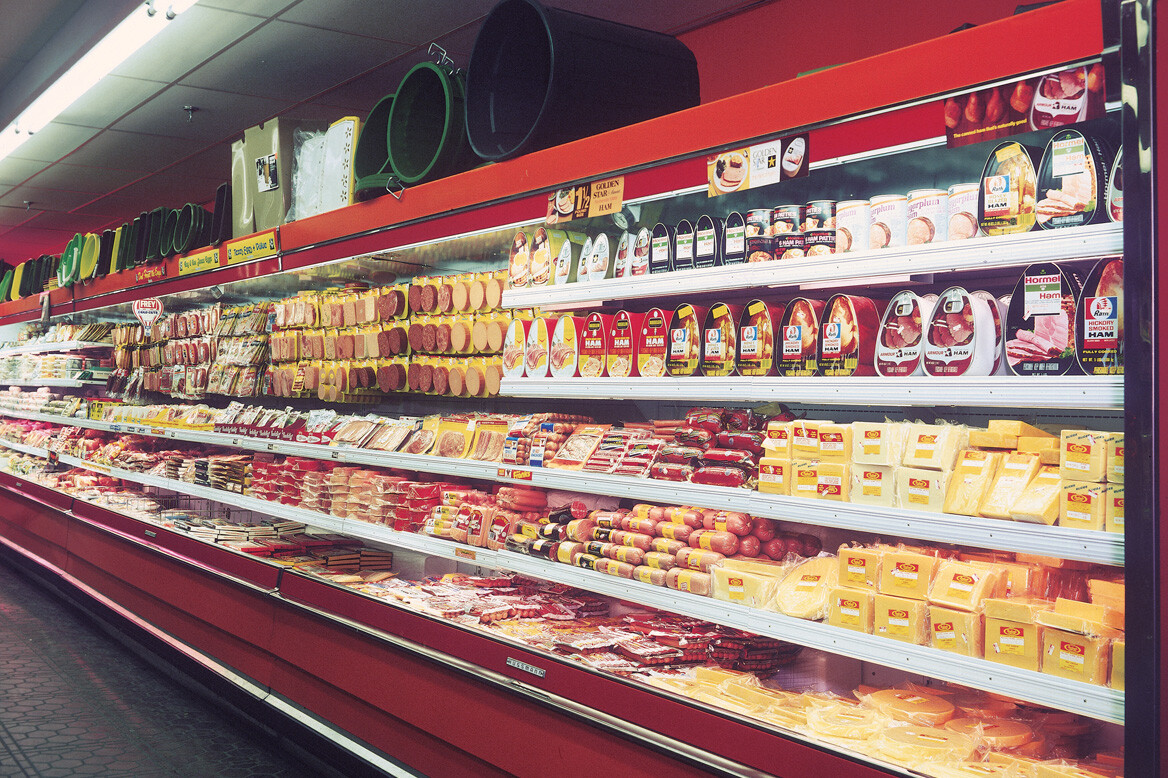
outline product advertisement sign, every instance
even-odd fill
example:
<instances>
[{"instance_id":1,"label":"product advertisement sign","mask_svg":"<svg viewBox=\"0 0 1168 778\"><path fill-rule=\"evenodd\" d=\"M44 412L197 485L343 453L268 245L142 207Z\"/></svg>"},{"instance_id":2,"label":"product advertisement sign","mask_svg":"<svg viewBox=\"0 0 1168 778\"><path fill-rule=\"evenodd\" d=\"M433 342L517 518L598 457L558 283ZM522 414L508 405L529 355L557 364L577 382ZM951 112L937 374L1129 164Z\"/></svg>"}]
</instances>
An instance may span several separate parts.
<instances>
[{"instance_id":1,"label":"product advertisement sign","mask_svg":"<svg viewBox=\"0 0 1168 778\"><path fill-rule=\"evenodd\" d=\"M762 187L782 181L807 175L809 171L809 136L805 133L799 135L774 139L707 157L708 185L708 195L712 197Z\"/></svg>"},{"instance_id":2,"label":"product advertisement sign","mask_svg":"<svg viewBox=\"0 0 1168 778\"><path fill-rule=\"evenodd\" d=\"M1102 62L1068 69L948 98L942 103L948 146L952 148L1005 137L1021 132L1054 128L1104 116L1105 98L1105 71Z\"/></svg>"},{"instance_id":3,"label":"product advertisement sign","mask_svg":"<svg viewBox=\"0 0 1168 778\"><path fill-rule=\"evenodd\" d=\"M624 176L618 176L572 187L563 188L548 196L548 210L545 223L549 225L585 218L589 218L619 213L623 206Z\"/></svg>"}]
</instances>

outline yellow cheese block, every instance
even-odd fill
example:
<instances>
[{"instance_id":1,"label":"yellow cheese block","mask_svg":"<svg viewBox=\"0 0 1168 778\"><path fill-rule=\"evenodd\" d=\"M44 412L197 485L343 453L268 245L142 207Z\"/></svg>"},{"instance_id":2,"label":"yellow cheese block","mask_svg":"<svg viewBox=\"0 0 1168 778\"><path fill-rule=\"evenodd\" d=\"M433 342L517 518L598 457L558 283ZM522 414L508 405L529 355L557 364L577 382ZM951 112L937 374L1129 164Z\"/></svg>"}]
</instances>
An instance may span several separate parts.
<instances>
[{"instance_id":1,"label":"yellow cheese block","mask_svg":"<svg viewBox=\"0 0 1168 778\"><path fill-rule=\"evenodd\" d=\"M995 750L1019 748L1032 741L1035 736L1034 730L1024 722L1011 719L985 719L973 717L954 718L945 724L946 729L980 739L990 748Z\"/></svg>"},{"instance_id":2,"label":"yellow cheese block","mask_svg":"<svg viewBox=\"0 0 1168 778\"><path fill-rule=\"evenodd\" d=\"M818 473L817 462L812 460L793 460L792 465L791 496L813 499L818 498Z\"/></svg>"},{"instance_id":3,"label":"yellow cheese block","mask_svg":"<svg viewBox=\"0 0 1168 778\"><path fill-rule=\"evenodd\" d=\"M851 458L853 442L853 430L851 424L824 423L820 425L818 430L819 448L818 456L822 460L844 462L850 462Z\"/></svg>"},{"instance_id":4,"label":"yellow cheese block","mask_svg":"<svg viewBox=\"0 0 1168 778\"><path fill-rule=\"evenodd\" d=\"M1113 630L1123 630L1125 626L1125 614L1103 604L1089 603L1063 598L1057 598L1053 610L1036 612L1035 617L1037 623L1063 630L1082 634L1101 635Z\"/></svg>"},{"instance_id":5,"label":"yellow cheese block","mask_svg":"<svg viewBox=\"0 0 1168 778\"><path fill-rule=\"evenodd\" d=\"M924 511L941 512L948 483L949 471L940 471L910 467L901 467L896 469L897 494L900 507Z\"/></svg>"},{"instance_id":6,"label":"yellow cheese block","mask_svg":"<svg viewBox=\"0 0 1168 778\"><path fill-rule=\"evenodd\" d=\"M722 710L742 715L751 716L755 711L755 706L741 703L729 697L717 690L709 690L700 688L690 692L687 696L697 701L702 702Z\"/></svg>"},{"instance_id":7,"label":"yellow cheese block","mask_svg":"<svg viewBox=\"0 0 1168 778\"><path fill-rule=\"evenodd\" d=\"M999 468L979 511L980 516L1001 519L1010 519L1010 509L1024 493L1027 486L1038 473L1040 465L1038 456L1034 454L1011 452L1003 457Z\"/></svg>"},{"instance_id":8,"label":"yellow cheese block","mask_svg":"<svg viewBox=\"0 0 1168 778\"><path fill-rule=\"evenodd\" d=\"M1011 562L1000 562L999 564L1005 569L1006 579L1006 597L1027 597L1036 596L1044 591L1046 579L1045 571L1036 565Z\"/></svg>"},{"instance_id":9,"label":"yellow cheese block","mask_svg":"<svg viewBox=\"0 0 1168 778\"><path fill-rule=\"evenodd\" d=\"M1018 453L1033 453L1040 456L1040 460L1043 465L1059 465L1060 439L1055 437L1040 438L1036 437L1019 437L1017 447Z\"/></svg>"},{"instance_id":10,"label":"yellow cheese block","mask_svg":"<svg viewBox=\"0 0 1168 778\"><path fill-rule=\"evenodd\" d=\"M765 575L739 570L733 570L720 566L714 566L711 570L713 585L712 595L714 599L736 603L755 608L769 608L772 604L781 579L775 576Z\"/></svg>"},{"instance_id":11,"label":"yellow cheese block","mask_svg":"<svg viewBox=\"0 0 1168 778\"><path fill-rule=\"evenodd\" d=\"M1002 459L1002 453L967 449L960 453L947 488L943 508L944 513L971 516L977 516L993 482Z\"/></svg>"},{"instance_id":12,"label":"yellow cheese block","mask_svg":"<svg viewBox=\"0 0 1168 778\"><path fill-rule=\"evenodd\" d=\"M722 669L723 668L708 666L699 666L695 668L694 681L700 684L711 684L715 686L724 682L741 678L747 674L742 672Z\"/></svg>"},{"instance_id":13,"label":"yellow cheese block","mask_svg":"<svg viewBox=\"0 0 1168 778\"><path fill-rule=\"evenodd\" d=\"M968 429L960 425L938 424L934 425L922 424L912 424L908 430L903 464L910 467L947 471L953 468L959 451L968 446Z\"/></svg>"},{"instance_id":14,"label":"yellow cheese block","mask_svg":"<svg viewBox=\"0 0 1168 778\"><path fill-rule=\"evenodd\" d=\"M1051 466L1042 466L1033 480L1029 483L1021 497L1009 509L1010 518L1016 521L1053 525L1059 516L1059 505L1062 489L1062 482L1058 468Z\"/></svg>"},{"instance_id":15,"label":"yellow cheese block","mask_svg":"<svg viewBox=\"0 0 1168 778\"><path fill-rule=\"evenodd\" d=\"M1094 482L1105 481L1107 473L1107 445L1108 433L1095 431L1064 430L1061 437L1060 450L1060 475L1063 479Z\"/></svg>"},{"instance_id":16,"label":"yellow cheese block","mask_svg":"<svg viewBox=\"0 0 1168 778\"><path fill-rule=\"evenodd\" d=\"M1124 514L1124 497L1125 485L1121 483L1109 483L1105 495L1105 530L1109 532L1124 533L1125 529Z\"/></svg>"},{"instance_id":17,"label":"yellow cheese block","mask_svg":"<svg viewBox=\"0 0 1168 778\"><path fill-rule=\"evenodd\" d=\"M984 656L984 620L981 613L954 610L938 606L929 606L930 628L930 643L933 647L963 655L980 657Z\"/></svg>"},{"instance_id":18,"label":"yellow cheese block","mask_svg":"<svg viewBox=\"0 0 1168 778\"><path fill-rule=\"evenodd\" d=\"M989 420L988 425L988 430L995 433L1011 435L1018 437L1048 438L1053 439L1058 437L1039 428L1021 421L1013 420Z\"/></svg>"},{"instance_id":19,"label":"yellow cheese block","mask_svg":"<svg viewBox=\"0 0 1168 778\"><path fill-rule=\"evenodd\" d=\"M969 446L982 448L1014 450L1018 447L1018 436L995 432L990 430L973 429L969 430Z\"/></svg>"},{"instance_id":20,"label":"yellow cheese block","mask_svg":"<svg viewBox=\"0 0 1168 778\"><path fill-rule=\"evenodd\" d=\"M858 548L841 545L838 552L839 566L839 581L841 585L851 588L865 589L875 591L879 585L882 563L882 550L878 548Z\"/></svg>"},{"instance_id":21,"label":"yellow cheese block","mask_svg":"<svg viewBox=\"0 0 1168 778\"><path fill-rule=\"evenodd\" d=\"M874 602L873 634L923 646L928 640L928 606L922 601L881 594L876 594Z\"/></svg>"},{"instance_id":22,"label":"yellow cheese block","mask_svg":"<svg viewBox=\"0 0 1168 778\"><path fill-rule=\"evenodd\" d=\"M1039 763L1036 767L1035 778L1112 778L1113 774L1098 772L1073 765L1052 763L1051 764Z\"/></svg>"},{"instance_id":23,"label":"yellow cheese block","mask_svg":"<svg viewBox=\"0 0 1168 778\"><path fill-rule=\"evenodd\" d=\"M954 705L941 695L923 692L916 688L910 690L894 689L885 689L873 691L864 702L897 721L932 727L941 726L953 718L956 711Z\"/></svg>"},{"instance_id":24,"label":"yellow cheese block","mask_svg":"<svg viewBox=\"0 0 1168 778\"><path fill-rule=\"evenodd\" d=\"M807 726L806 715L805 711L774 706L756 712L751 716L781 728L802 732Z\"/></svg>"},{"instance_id":25,"label":"yellow cheese block","mask_svg":"<svg viewBox=\"0 0 1168 778\"><path fill-rule=\"evenodd\" d=\"M1040 670L1042 644L1041 637L1042 627L1034 623L1011 621L990 617L987 610L986 620L985 651L985 660L1034 671Z\"/></svg>"},{"instance_id":26,"label":"yellow cheese block","mask_svg":"<svg viewBox=\"0 0 1168 778\"><path fill-rule=\"evenodd\" d=\"M774 457L782 459L790 459L792 455L791 442L792 422L786 421L769 421L766 428L766 436L763 444L765 457Z\"/></svg>"},{"instance_id":27,"label":"yellow cheese block","mask_svg":"<svg viewBox=\"0 0 1168 778\"><path fill-rule=\"evenodd\" d=\"M765 456L759 462L758 491L772 494L790 495L792 491L792 460L777 457Z\"/></svg>"},{"instance_id":28,"label":"yellow cheese block","mask_svg":"<svg viewBox=\"0 0 1168 778\"><path fill-rule=\"evenodd\" d=\"M1060 526L1081 529L1103 531L1105 524L1106 484L1064 480L1061 488L1059 520Z\"/></svg>"},{"instance_id":29,"label":"yellow cheese block","mask_svg":"<svg viewBox=\"0 0 1168 778\"><path fill-rule=\"evenodd\" d=\"M837 587L830 592L828 620L829 625L840 627L870 634L873 633L874 593L868 590Z\"/></svg>"},{"instance_id":30,"label":"yellow cheese block","mask_svg":"<svg viewBox=\"0 0 1168 778\"><path fill-rule=\"evenodd\" d=\"M1105 604L1124 612L1125 610L1126 592L1125 583L1100 579L1088 579L1088 586L1089 597L1091 602Z\"/></svg>"},{"instance_id":31,"label":"yellow cheese block","mask_svg":"<svg viewBox=\"0 0 1168 778\"><path fill-rule=\"evenodd\" d=\"M766 707L772 705L786 705L794 694L778 690L773 690L759 685L753 676L749 676L724 683L719 687L723 693L741 703L759 707Z\"/></svg>"},{"instance_id":32,"label":"yellow cheese block","mask_svg":"<svg viewBox=\"0 0 1168 778\"><path fill-rule=\"evenodd\" d=\"M1041 762L1036 758L1017 754L990 751L986 756L986 764L1002 765L1014 771L1012 775L1016 778L1037 778L1037 765Z\"/></svg>"},{"instance_id":33,"label":"yellow cheese block","mask_svg":"<svg viewBox=\"0 0 1168 778\"><path fill-rule=\"evenodd\" d=\"M884 507L896 507L896 485L895 470L894 466L872 465L861 465L853 463L851 470L851 485L850 500L854 503Z\"/></svg>"},{"instance_id":34,"label":"yellow cheese block","mask_svg":"<svg viewBox=\"0 0 1168 778\"><path fill-rule=\"evenodd\" d=\"M927 599L934 572L937 567L937 559L932 556L909 551L891 550L884 553L881 570L879 589L880 593L922 600Z\"/></svg>"},{"instance_id":35,"label":"yellow cheese block","mask_svg":"<svg viewBox=\"0 0 1168 778\"><path fill-rule=\"evenodd\" d=\"M974 611L980 609L984 600L989 597L1005 597L1005 569L999 566L974 564L955 560L945 560L940 563L930 589L928 598L930 603L949 607L959 610Z\"/></svg>"},{"instance_id":36,"label":"yellow cheese block","mask_svg":"<svg viewBox=\"0 0 1168 778\"><path fill-rule=\"evenodd\" d=\"M827 617L830 593L838 584L838 561L835 557L824 556L808 559L794 568L781 582L775 600L778 610L787 615L803 619L821 620Z\"/></svg>"},{"instance_id":37,"label":"yellow cheese block","mask_svg":"<svg viewBox=\"0 0 1168 778\"><path fill-rule=\"evenodd\" d=\"M905 423L884 422L880 423L856 422L852 425L852 461L857 464L891 466L901 464L905 440L909 425Z\"/></svg>"},{"instance_id":38,"label":"yellow cheese block","mask_svg":"<svg viewBox=\"0 0 1168 778\"><path fill-rule=\"evenodd\" d=\"M975 746L973 740L964 735L933 727L905 726L887 728L877 736L875 743L878 754L898 764L913 765L923 762L949 763L968 759L973 754Z\"/></svg>"},{"instance_id":39,"label":"yellow cheese block","mask_svg":"<svg viewBox=\"0 0 1168 778\"><path fill-rule=\"evenodd\" d=\"M1110 433L1107 440L1106 475L1108 481L1114 483L1124 483L1124 433Z\"/></svg>"},{"instance_id":40,"label":"yellow cheese block","mask_svg":"<svg viewBox=\"0 0 1168 778\"><path fill-rule=\"evenodd\" d=\"M1123 691L1125 689L1126 651L1126 643L1124 639L1119 639L1112 642L1112 657L1109 686L1114 689Z\"/></svg>"},{"instance_id":41,"label":"yellow cheese block","mask_svg":"<svg viewBox=\"0 0 1168 778\"><path fill-rule=\"evenodd\" d=\"M1110 659L1110 637L1099 637L1050 628L1044 628L1042 637L1043 645L1042 673L1098 685L1105 685L1109 679Z\"/></svg>"},{"instance_id":42,"label":"yellow cheese block","mask_svg":"<svg viewBox=\"0 0 1168 778\"><path fill-rule=\"evenodd\" d=\"M1008 598L988 598L984 603L984 611L987 618L994 618L1008 621L1029 622L1034 622L1037 614L1042 611L1053 609L1054 603L1049 600L1033 597L1012 596Z\"/></svg>"},{"instance_id":43,"label":"yellow cheese block","mask_svg":"<svg viewBox=\"0 0 1168 778\"><path fill-rule=\"evenodd\" d=\"M788 568L780 562L745 558L727 558L719 562L719 566L723 569L733 571L741 571L766 576L775 577L780 579L786 575Z\"/></svg>"},{"instance_id":44,"label":"yellow cheese block","mask_svg":"<svg viewBox=\"0 0 1168 778\"><path fill-rule=\"evenodd\" d=\"M820 450L818 433L821 426L834 423L828 420L796 420L791 423L791 455L793 459L818 459Z\"/></svg>"},{"instance_id":45,"label":"yellow cheese block","mask_svg":"<svg viewBox=\"0 0 1168 778\"><path fill-rule=\"evenodd\" d=\"M816 497L823 500L842 501L849 501L850 497L851 484L850 465L844 462L821 461L816 464L817 482Z\"/></svg>"}]
</instances>

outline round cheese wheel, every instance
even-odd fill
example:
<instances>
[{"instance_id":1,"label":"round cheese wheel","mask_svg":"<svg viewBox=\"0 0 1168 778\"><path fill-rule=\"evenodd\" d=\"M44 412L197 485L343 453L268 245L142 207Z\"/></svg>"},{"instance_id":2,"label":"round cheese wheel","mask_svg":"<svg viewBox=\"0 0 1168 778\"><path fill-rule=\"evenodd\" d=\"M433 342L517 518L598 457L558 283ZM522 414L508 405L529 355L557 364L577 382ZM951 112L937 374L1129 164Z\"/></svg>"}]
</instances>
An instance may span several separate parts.
<instances>
[{"instance_id":1,"label":"round cheese wheel","mask_svg":"<svg viewBox=\"0 0 1168 778\"><path fill-rule=\"evenodd\" d=\"M945 724L945 728L983 741L992 749L1006 748L1010 749L1024 746L1035 737L1032 728L1023 722L1009 719L984 719L968 717L951 720Z\"/></svg>"},{"instance_id":2,"label":"round cheese wheel","mask_svg":"<svg viewBox=\"0 0 1168 778\"><path fill-rule=\"evenodd\" d=\"M894 689L886 689L873 692L869 697L869 704L895 720L909 722L925 726L940 726L954 717L955 709L953 704L939 696L920 692Z\"/></svg>"},{"instance_id":3,"label":"round cheese wheel","mask_svg":"<svg viewBox=\"0 0 1168 778\"><path fill-rule=\"evenodd\" d=\"M927 761L957 761L969 758L974 750L974 743L968 736L938 728L915 726L903 726L884 729L876 738L876 749L879 754L895 762L902 764L914 764Z\"/></svg>"},{"instance_id":4,"label":"round cheese wheel","mask_svg":"<svg viewBox=\"0 0 1168 778\"><path fill-rule=\"evenodd\" d=\"M816 706L807 712L807 726L817 734L837 738L866 740L880 732L885 726L884 720L876 710L840 703L833 703Z\"/></svg>"}]
</instances>

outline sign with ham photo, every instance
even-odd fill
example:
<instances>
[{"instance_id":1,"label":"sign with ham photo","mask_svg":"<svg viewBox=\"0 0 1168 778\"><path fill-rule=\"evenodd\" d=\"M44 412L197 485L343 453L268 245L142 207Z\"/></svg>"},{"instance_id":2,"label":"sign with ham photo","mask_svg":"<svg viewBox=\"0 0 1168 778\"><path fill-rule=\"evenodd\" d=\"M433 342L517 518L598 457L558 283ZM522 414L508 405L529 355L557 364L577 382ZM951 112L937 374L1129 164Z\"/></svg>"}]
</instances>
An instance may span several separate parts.
<instances>
[{"instance_id":1,"label":"sign with ham photo","mask_svg":"<svg viewBox=\"0 0 1168 778\"><path fill-rule=\"evenodd\" d=\"M762 187L781 181L808 175L809 169L809 137L807 132L799 135L772 139L750 146L707 157L708 196L712 197Z\"/></svg>"},{"instance_id":2,"label":"sign with ham photo","mask_svg":"<svg viewBox=\"0 0 1168 778\"><path fill-rule=\"evenodd\" d=\"M1055 128L1103 116L1105 99L1105 72L1102 61L947 98L942 104L948 147L952 148L1002 138L1022 132Z\"/></svg>"}]
</instances>

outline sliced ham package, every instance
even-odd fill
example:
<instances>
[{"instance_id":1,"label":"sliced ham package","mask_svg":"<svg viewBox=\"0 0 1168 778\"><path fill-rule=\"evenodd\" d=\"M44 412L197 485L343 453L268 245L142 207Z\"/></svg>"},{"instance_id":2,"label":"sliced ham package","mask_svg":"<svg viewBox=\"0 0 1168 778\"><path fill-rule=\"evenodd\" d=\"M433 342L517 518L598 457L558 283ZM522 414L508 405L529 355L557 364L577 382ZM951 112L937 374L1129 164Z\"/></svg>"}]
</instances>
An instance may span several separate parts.
<instances>
[{"instance_id":1,"label":"sliced ham package","mask_svg":"<svg viewBox=\"0 0 1168 778\"><path fill-rule=\"evenodd\" d=\"M1026 267L1013 291L1006 320L1006 355L1009 368L1016 375L1063 375L1076 369L1074 326L1075 310L1080 287L1078 279L1053 263L1036 263Z\"/></svg>"},{"instance_id":2,"label":"sliced ham package","mask_svg":"<svg viewBox=\"0 0 1168 778\"><path fill-rule=\"evenodd\" d=\"M1124 373L1124 326L1123 259L1116 258L1099 261L1089 274L1077 308L1076 323L1076 343L1079 366L1087 375L1119 375Z\"/></svg>"},{"instance_id":3,"label":"sliced ham package","mask_svg":"<svg viewBox=\"0 0 1168 778\"><path fill-rule=\"evenodd\" d=\"M923 361L924 371L929 375L938 377L979 376L990 375L995 368L995 356L998 345L990 303L960 287L951 287L940 295L925 330Z\"/></svg>"},{"instance_id":4,"label":"sliced ham package","mask_svg":"<svg viewBox=\"0 0 1168 778\"><path fill-rule=\"evenodd\" d=\"M1110 151L1102 140L1072 129L1064 129L1057 132L1047 143L1038 169L1037 212L1036 221L1044 229L1056 229L1084 225L1107 220L1105 192L1112 160Z\"/></svg>"},{"instance_id":5,"label":"sliced ham package","mask_svg":"<svg viewBox=\"0 0 1168 778\"><path fill-rule=\"evenodd\" d=\"M887 377L899 377L924 374L923 358L924 329L931 316L937 300L936 295L917 296L914 292L906 290L897 293L890 301L881 322L874 360L876 370L879 375Z\"/></svg>"}]
</instances>

